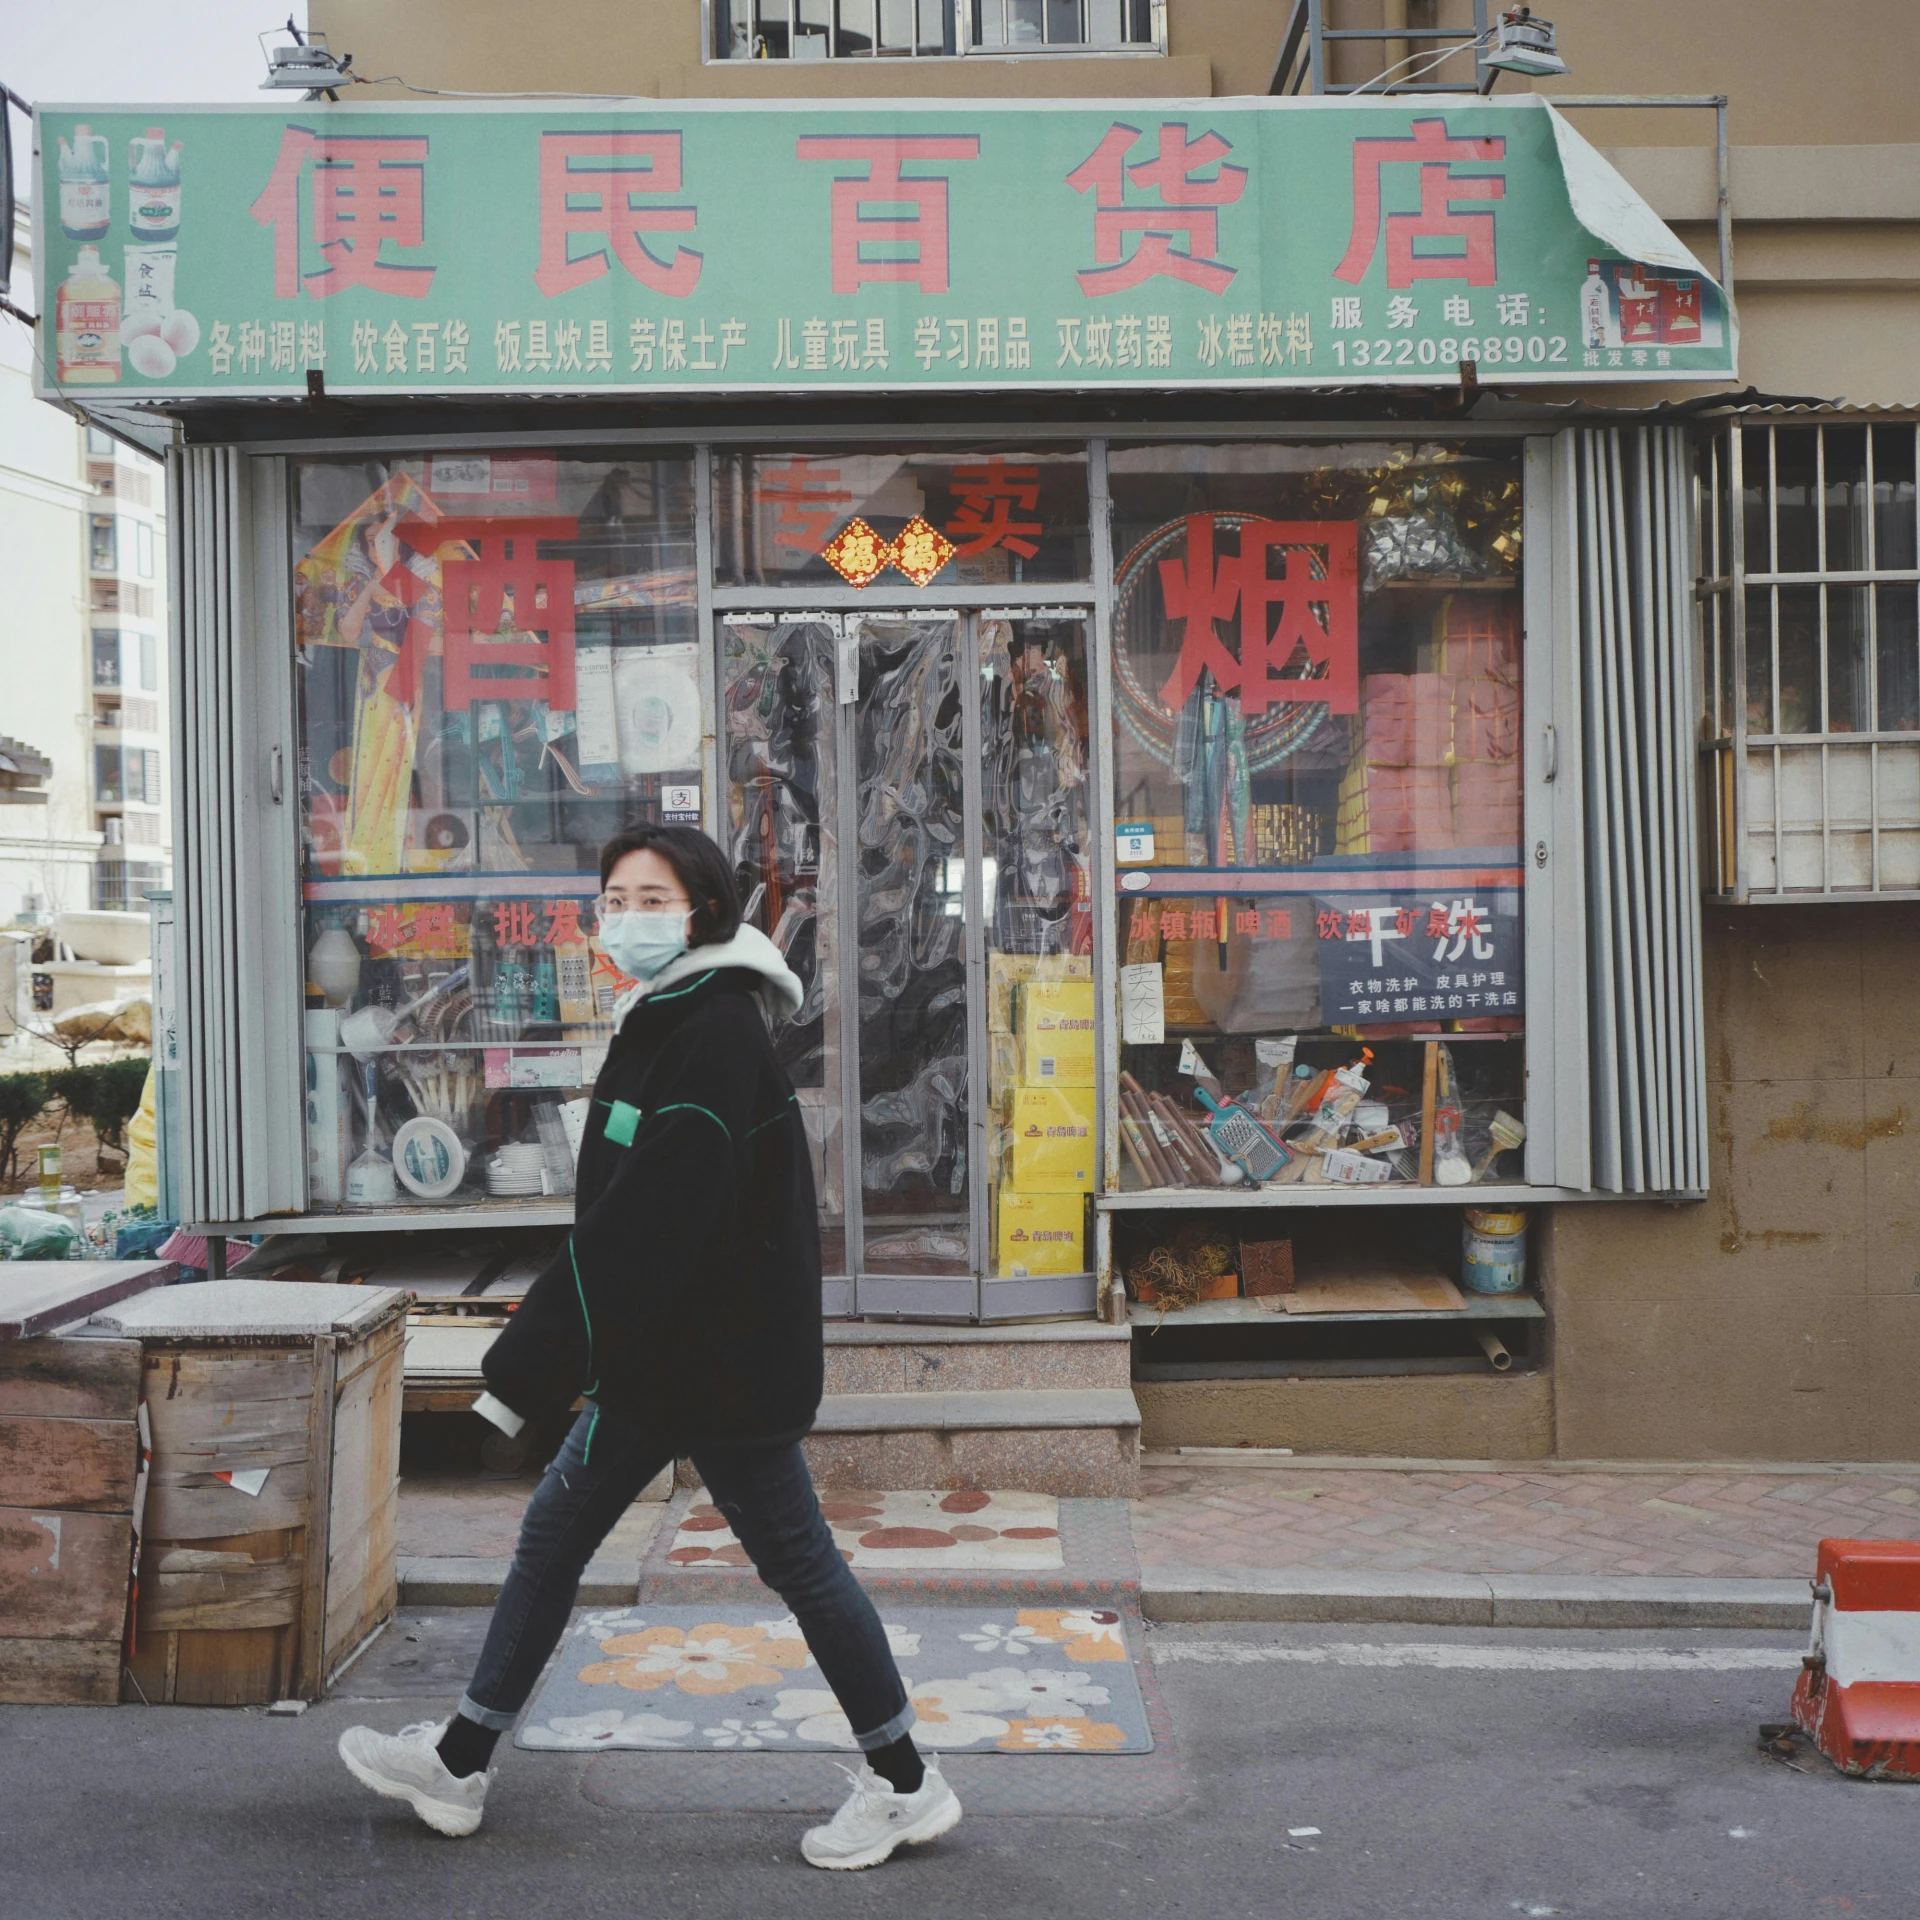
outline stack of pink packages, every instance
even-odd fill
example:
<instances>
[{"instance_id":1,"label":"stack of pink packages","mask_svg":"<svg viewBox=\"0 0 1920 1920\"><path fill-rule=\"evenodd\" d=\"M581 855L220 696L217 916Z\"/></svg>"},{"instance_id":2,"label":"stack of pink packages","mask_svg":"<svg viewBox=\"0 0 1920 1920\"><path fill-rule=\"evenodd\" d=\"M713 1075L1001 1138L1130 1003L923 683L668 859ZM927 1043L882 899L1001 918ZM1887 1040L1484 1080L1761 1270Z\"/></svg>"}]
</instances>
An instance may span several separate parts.
<instances>
[{"instance_id":1,"label":"stack of pink packages","mask_svg":"<svg viewBox=\"0 0 1920 1920\"><path fill-rule=\"evenodd\" d=\"M1387 675L1371 675L1364 680L1365 759L1372 766L1443 767L1453 761L1455 716L1452 680L1441 674Z\"/></svg>"}]
</instances>

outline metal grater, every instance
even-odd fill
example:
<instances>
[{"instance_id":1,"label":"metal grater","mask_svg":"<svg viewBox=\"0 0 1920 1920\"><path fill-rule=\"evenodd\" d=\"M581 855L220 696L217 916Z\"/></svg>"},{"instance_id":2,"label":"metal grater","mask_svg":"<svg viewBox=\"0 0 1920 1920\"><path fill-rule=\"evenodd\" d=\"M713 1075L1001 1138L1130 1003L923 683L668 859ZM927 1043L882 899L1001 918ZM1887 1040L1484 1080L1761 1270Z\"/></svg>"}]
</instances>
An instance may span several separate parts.
<instances>
[{"instance_id":1,"label":"metal grater","mask_svg":"<svg viewBox=\"0 0 1920 1920\"><path fill-rule=\"evenodd\" d=\"M1204 1088L1196 1088L1196 1095L1209 1110L1207 1131L1220 1150L1244 1169L1253 1181L1264 1183L1290 1163L1291 1155L1253 1115L1236 1103L1216 1101Z\"/></svg>"}]
</instances>

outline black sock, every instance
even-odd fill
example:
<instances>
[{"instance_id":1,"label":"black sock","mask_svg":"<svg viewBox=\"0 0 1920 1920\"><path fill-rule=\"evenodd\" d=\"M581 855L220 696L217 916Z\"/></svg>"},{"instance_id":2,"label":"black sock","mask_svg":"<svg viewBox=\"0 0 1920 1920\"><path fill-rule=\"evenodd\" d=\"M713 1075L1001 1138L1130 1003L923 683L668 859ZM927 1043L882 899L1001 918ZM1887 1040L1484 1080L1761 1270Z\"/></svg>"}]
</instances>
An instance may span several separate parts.
<instances>
[{"instance_id":1,"label":"black sock","mask_svg":"<svg viewBox=\"0 0 1920 1920\"><path fill-rule=\"evenodd\" d=\"M499 1730L485 1727L461 1714L455 1712L437 1746L437 1753L449 1772L456 1778L465 1778L485 1770L500 1735Z\"/></svg>"},{"instance_id":2,"label":"black sock","mask_svg":"<svg viewBox=\"0 0 1920 1920\"><path fill-rule=\"evenodd\" d=\"M908 1794L917 1792L925 1777L925 1765L910 1736L904 1734L888 1746L867 1752L864 1756L869 1767L892 1786L897 1793Z\"/></svg>"}]
</instances>

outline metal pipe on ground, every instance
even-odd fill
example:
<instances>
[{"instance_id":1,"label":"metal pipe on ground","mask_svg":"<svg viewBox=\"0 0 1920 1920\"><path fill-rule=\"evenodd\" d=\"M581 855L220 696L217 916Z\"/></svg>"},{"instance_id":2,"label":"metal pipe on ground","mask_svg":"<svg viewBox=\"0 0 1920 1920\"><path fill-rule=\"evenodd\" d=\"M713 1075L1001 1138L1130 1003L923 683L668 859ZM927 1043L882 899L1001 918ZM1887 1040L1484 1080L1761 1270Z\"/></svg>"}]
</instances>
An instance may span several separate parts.
<instances>
[{"instance_id":1,"label":"metal pipe on ground","mask_svg":"<svg viewBox=\"0 0 1920 1920\"><path fill-rule=\"evenodd\" d=\"M1498 1335L1489 1329L1476 1327L1473 1332L1490 1365L1498 1372L1508 1372L1513 1364L1513 1357Z\"/></svg>"}]
</instances>

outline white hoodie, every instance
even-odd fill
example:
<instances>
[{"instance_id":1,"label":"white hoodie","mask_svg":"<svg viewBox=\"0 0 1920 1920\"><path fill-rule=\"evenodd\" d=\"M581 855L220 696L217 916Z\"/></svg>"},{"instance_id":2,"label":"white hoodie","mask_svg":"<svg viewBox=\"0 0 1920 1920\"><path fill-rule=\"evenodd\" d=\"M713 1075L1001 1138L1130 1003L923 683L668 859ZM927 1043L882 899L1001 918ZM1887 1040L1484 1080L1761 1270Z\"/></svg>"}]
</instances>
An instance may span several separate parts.
<instances>
[{"instance_id":1,"label":"white hoodie","mask_svg":"<svg viewBox=\"0 0 1920 1920\"><path fill-rule=\"evenodd\" d=\"M744 969L762 977L758 995L770 1026L782 1017L790 1017L800 1009L805 994L801 983L766 934L743 922L731 939L723 943L702 945L679 954L650 981L634 983L621 997L614 1010L614 1030L619 1031L628 1013L646 997L713 971L729 968Z\"/></svg>"}]
</instances>

